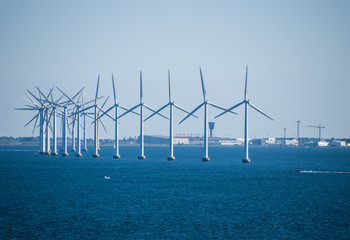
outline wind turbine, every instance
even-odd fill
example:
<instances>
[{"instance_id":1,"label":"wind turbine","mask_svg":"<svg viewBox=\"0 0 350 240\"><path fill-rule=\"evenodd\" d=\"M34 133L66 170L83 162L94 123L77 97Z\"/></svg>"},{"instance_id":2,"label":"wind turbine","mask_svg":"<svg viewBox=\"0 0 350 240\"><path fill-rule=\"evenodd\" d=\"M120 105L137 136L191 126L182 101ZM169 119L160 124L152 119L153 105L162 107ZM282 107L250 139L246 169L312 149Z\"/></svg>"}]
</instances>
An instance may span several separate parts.
<instances>
[{"instance_id":1,"label":"wind turbine","mask_svg":"<svg viewBox=\"0 0 350 240\"><path fill-rule=\"evenodd\" d=\"M74 135L74 128L75 120L77 119L77 145L78 150L76 154L74 155L77 157L82 157L81 150L80 130L80 111L79 111L82 106L82 105L75 101L62 91L61 89L57 88L71 103L75 105L75 109L77 110L73 111L73 112L71 116L73 116L73 122L72 133L73 137L72 138L73 146L74 151L77 151L74 149L75 147L75 143L74 145L75 140ZM79 97L78 100L79 102Z\"/></svg>"},{"instance_id":2,"label":"wind turbine","mask_svg":"<svg viewBox=\"0 0 350 240\"><path fill-rule=\"evenodd\" d=\"M33 135L35 130L37 123L39 117L39 153L42 154L44 153L45 149L43 146L43 125L42 127L43 121L43 113L44 109L43 105L40 101L36 100L38 101L40 105L39 105L25 93L28 99L24 98L24 99L34 105L33 106L27 105L26 106L28 107L24 108L15 108L15 110L21 110L38 111L38 112L31 120L26 123L24 127L26 127L35 119L34 125L32 133ZM36 99L37 99L35 96L33 97ZM27 90L28 92L30 91L28 90Z\"/></svg>"},{"instance_id":3,"label":"wind turbine","mask_svg":"<svg viewBox=\"0 0 350 240\"><path fill-rule=\"evenodd\" d=\"M67 147L67 127L69 127L68 123L67 125L68 117L67 106L73 104L71 100L73 100L83 91L85 87L84 87L79 91L71 98L70 98L65 94L64 94L62 90L57 87L56 87L62 94L68 98L68 101L63 102L58 104L59 103L55 103L60 107L63 107L62 122L63 126L62 131L62 143L63 151L62 156L68 156ZM74 141L74 139L71 140Z\"/></svg>"},{"instance_id":4,"label":"wind turbine","mask_svg":"<svg viewBox=\"0 0 350 240\"><path fill-rule=\"evenodd\" d=\"M118 119L124 116L130 112L131 112L137 108L140 107L140 154L138 157L138 159L142 160L146 158L144 154L144 135L143 126L144 128L143 109L144 107L153 112L157 112L155 110L145 104L144 105L143 97L142 78L142 73L140 70L140 103L135 106L131 108L127 111L121 115L116 119ZM159 113L156 113L163 117L167 119L169 119Z\"/></svg>"},{"instance_id":5,"label":"wind turbine","mask_svg":"<svg viewBox=\"0 0 350 240\"><path fill-rule=\"evenodd\" d=\"M208 155L208 105L217 108L221 110L228 111L228 110L213 103L209 102L208 102L205 89L204 82L202 75L202 71L200 67L200 74L202 87L203 99L203 103L202 103L199 105L190 113L183 119L178 123L180 124L184 121L191 115L192 115L203 106L204 106L204 154L206 154L202 157L202 161L206 162L210 160L209 156ZM238 114L237 113L229 111L230 112L236 114Z\"/></svg>"},{"instance_id":6,"label":"wind turbine","mask_svg":"<svg viewBox=\"0 0 350 240\"><path fill-rule=\"evenodd\" d=\"M39 117L39 123L40 131L39 136L40 142L39 140L40 149L39 153L41 154L45 154L46 153L45 140L45 136L44 125L46 120L45 119L45 112L47 108L47 107L43 102L41 99L40 92L39 93L39 98L37 97L27 89L27 91L40 105L40 106L34 102L34 100L30 98L26 93L26 95L34 105L39 111L38 115L36 117L40 116ZM24 126L27 126L34 118L27 124ZM36 122L34 125L34 129L36 124ZM24 109L19 109L22 110L26 110Z\"/></svg>"},{"instance_id":7,"label":"wind turbine","mask_svg":"<svg viewBox=\"0 0 350 240\"><path fill-rule=\"evenodd\" d=\"M170 154L167 159L170 161L175 160L175 157L173 153L173 109L174 107L186 113L190 114L190 112L181 107L174 103L173 98L172 100L171 90L170 71L169 69L168 71L168 75L169 95L169 102L163 106L147 118L143 121L146 121L169 106L169 108L170 114L169 112L170 119L169 124L170 122L169 131L169 140ZM197 116L194 116L193 114L193 116L197 118Z\"/></svg>"},{"instance_id":8,"label":"wind turbine","mask_svg":"<svg viewBox=\"0 0 350 240\"><path fill-rule=\"evenodd\" d=\"M94 152L93 157L95 158L99 158L99 154L98 153L99 149L98 138L98 111L104 111L99 105L98 107L97 100L99 99L98 95L99 85L100 75L98 75L98 76L95 99L93 100L94 102L94 104L75 113L79 114L78 113L84 112L92 108L94 108L94 122L93 120L94 126ZM107 98L105 102L102 107L103 107L106 102L109 99ZM102 126L104 127L103 124Z\"/></svg>"},{"instance_id":9,"label":"wind turbine","mask_svg":"<svg viewBox=\"0 0 350 240\"><path fill-rule=\"evenodd\" d=\"M248 151L248 106L249 106L266 117L272 120L274 120L259 109L251 103L250 104L250 99L247 99L247 82L248 64L246 67L245 87L244 96L244 100L241 102L228 109L214 118L216 118L238 107L243 104L244 104L245 108L245 119L244 138L245 156L242 160L243 163L249 163L250 161Z\"/></svg>"},{"instance_id":10,"label":"wind turbine","mask_svg":"<svg viewBox=\"0 0 350 240\"><path fill-rule=\"evenodd\" d=\"M114 98L114 105L112 106L107 110L103 112L104 113L97 118L99 119L105 115L109 116L115 123L115 150L116 152L114 156L113 154L113 158L118 159L120 158L119 149L119 141L118 120L117 122L118 116L118 108L124 109L124 110L128 111L129 109L119 104L116 94L115 86L113 74L112 75L113 94ZM108 115L108 112L112 110L114 107L115 111L115 118L112 117ZM132 112L136 114L138 113Z\"/></svg>"}]
</instances>

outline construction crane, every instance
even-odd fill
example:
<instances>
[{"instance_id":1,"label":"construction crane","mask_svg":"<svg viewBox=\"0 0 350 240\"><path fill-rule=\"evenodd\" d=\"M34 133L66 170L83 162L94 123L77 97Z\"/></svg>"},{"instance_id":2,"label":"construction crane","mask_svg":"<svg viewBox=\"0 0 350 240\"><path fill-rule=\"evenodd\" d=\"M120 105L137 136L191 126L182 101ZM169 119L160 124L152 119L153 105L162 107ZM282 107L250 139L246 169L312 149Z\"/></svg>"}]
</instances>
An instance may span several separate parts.
<instances>
[{"instance_id":1,"label":"construction crane","mask_svg":"<svg viewBox=\"0 0 350 240\"><path fill-rule=\"evenodd\" d=\"M309 127L318 128L319 130L319 141L321 141L321 131L322 127L324 129L326 128L323 126L320 125L322 124L317 125L319 126L311 125L307 126Z\"/></svg>"}]
</instances>

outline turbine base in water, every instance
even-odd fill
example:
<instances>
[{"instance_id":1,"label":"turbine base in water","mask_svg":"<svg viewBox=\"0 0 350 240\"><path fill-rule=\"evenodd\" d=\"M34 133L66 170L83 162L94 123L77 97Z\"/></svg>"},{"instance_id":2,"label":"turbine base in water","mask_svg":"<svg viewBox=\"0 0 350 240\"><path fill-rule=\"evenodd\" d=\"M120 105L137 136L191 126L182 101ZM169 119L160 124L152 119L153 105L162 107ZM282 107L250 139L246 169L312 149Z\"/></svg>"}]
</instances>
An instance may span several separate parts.
<instances>
[{"instance_id":1,"label":"turbine base in water","mask_svg":"<svg viewBox=\"0 0 350 240\"><path fill-rule=\"evenodd\" d=\"M72 150L71 148L71 152L75 152L77 150L73 148Z\"/></svg>"},{"instance_id":2,"label":"turbine base in water","mask_svg":"<svg viewBox=\"0 0 350 240\"><path fill-rule=\"evenodd\" d=\"M53 156L57 156L59 154L56 152L52 152L51 155Z\"/></svg>"},{"instance_id":3,"label":"turbine base in water","mask_svg":"<svg viewBox=\"0 0 350 240\"><path fill-rule=\"evenodd\" d=\"M242 163L250 163L250 159L248 158L243 158L242 161Z\"/></svg>"},{"instance_id":4,"label":"turbine base in water","mask_svg":"<svg viewBox=\"0 0 350 240\"><path fill-rule=\"evenodd\" d=\"M99 154L93 154L93 156L92 154L93 158L99 158Z\"/></svg>"},{"instance_id":5,"label":"turbine base in water","mask_svg":"<svg viewBox=\"0 0 350 240\"><path fill-rule=\"evenodd\" d=\"M68 157L68 153L66 152L61 154L63 155L62 156L66 157L67 155Z\"/></svg>"},{"instance_id":6,"label":"turbine base in water","mask_svg":"<svg viewBox=\"0 0 350 240\"><path fill-rule=\"evenodd\" d=\"M139 156L138 157L139 160L143 160L147 157L145 155L141 155Z\"/></svg>"},{"instance_id":7,"label":"turbine base in water","mask_svg":"<svg viewBox=\"0 0 350 240\"><path fill-rule=\"evenodd\" d=\"M83 148L82 151L87 151L87 148Z\"/></svg>"},{"instance_id":8,"label":"turbine base in water","mask_svg":"<svg viewBox=\"0 0 350 240\"><path fill-rule=\"evenodd\" d=\"M114 159L119 159L120 157L120 155L118 154L116 154L114 155L113 156Z\"/></svg>"},{"instance_id":9,"label":"turbine base in water","mask_svg":"<svg viewBox=\"0 0 350 240\"><path fill-rule=\"evenodd\" d=\"M166 158L170 161L176 160L175 159L175 157L173 156L169 156Z\"/></svg>"},{"instance_id":10,"label":"turbine base in water","mask_svg":"<svg viewBox=\"0 0 350 240\"><path fill-rule=\"evenodd\" d=\"M202 161L205 162L211 161L210 160L210 158L208 157L202 157Z\"/></svg>"},{"instance_id":11,"label":"turbine base in water","mask_svg":"<svg viewBox=\"0 0 350 240\"><path fill-rule=\"evenodd\" d=\"M52 153L48 152L44 152L45 155L50 155Z\"/></svg>"},{"instance_id":12,"label":"turbine base in water","mask_svg":"<svg viewBox=\"0 0 350 240\"><path fill-rule=\"evenodd\" d=\"M75 157L82 157L82 154L81 153L77 153L76 152Z\"/></svg>"}]
</instances>

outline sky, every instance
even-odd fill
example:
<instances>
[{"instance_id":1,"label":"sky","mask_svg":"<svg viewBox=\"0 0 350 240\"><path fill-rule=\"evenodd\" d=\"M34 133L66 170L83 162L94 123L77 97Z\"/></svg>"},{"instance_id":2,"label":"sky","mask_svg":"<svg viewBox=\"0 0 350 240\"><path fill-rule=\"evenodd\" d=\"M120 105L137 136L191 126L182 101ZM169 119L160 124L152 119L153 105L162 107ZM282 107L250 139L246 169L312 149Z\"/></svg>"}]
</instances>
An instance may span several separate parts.
<instances>
[{"instance_id":1,"label":"sky","mask_svg":"<svg viewBox=\"0 0 350 240\"><path fill-rule=\"evenodd\" d=\"M322 137L350 138L350 110L349 106L350 78L350 2L345 0L327 1L279 1L195 1L170 0L166 1L23 1L1 0L0 5L0 127L0 136L37 136L38 129L32 134L33 125L23 126L37 113L29 111L15 111L15 107L24 107L26 101L22 98L26 89L36 93L35 86L39 86L43 92L48 93L50 88L58 87L72 96L84 86L84 100L94 99L97 78L100 73L100 96L111 96L105 108L111 107L113 100L111 73L116 81L117 96L120 103L129 108L139 103L139 71L143 74L144 98L145 104L157 109L168 102L167 70L171 71L172 91L174 102L190 111L203 102L199 71L201 66L208 100L221 106L228 108L243 100L245 71L248 64L248 99L275 120L270 120L249 108L249 138L282 137L286 127L287 137L296 137L297 120L300 120L300 137L318 137L318 129L306 126L322 124L325 128ZM215 120L214 136L243 138L244 110L242 105L237 111L238 115L227 114ZM203 134L203 109L197 113L199 118L190 118L181 124L176 124L187 115L175 110L174 135ZM139 118L135 115L127 115L120 119L120 137L139 136ZM155 117L145 122L145 135L168 135L168 120ZM106 117L104 122L109 132L100 131L100 138L114 138L114 122ZM222 111L213 108L209 108L209 122ZM88 120L87 137L93 137L93 127ZM62 95L55 89L53 95L56 99Z\"/></svg>"}]
</instances>

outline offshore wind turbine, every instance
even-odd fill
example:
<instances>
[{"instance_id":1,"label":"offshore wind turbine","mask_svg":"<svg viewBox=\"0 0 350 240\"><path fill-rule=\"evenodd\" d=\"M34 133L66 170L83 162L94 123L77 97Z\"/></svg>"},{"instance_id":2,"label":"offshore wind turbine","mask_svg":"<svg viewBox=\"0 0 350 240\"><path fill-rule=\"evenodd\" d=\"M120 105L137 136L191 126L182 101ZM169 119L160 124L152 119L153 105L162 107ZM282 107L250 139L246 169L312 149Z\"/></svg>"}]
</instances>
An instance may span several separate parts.
<instances>
[{"instance_id":1,"label":"offshore wind turbine","mask_svg":"<svg viewBox=\"0 0 350 240\"><path fill-rule=\"evenodd\" d=\"M170 115L169 125L170 123L169 130L169 140L170 154L167 159L170 161L175 160L175 157L173 153L173 109L174 107L186 113L190 114L190 112L181 107L174 103L173 98L172 100L171 87L170 74L170 70L168 70L168 76L169 96L169 102L160 108L155 112L144 120L145 121L146 121L169 106L169 112L170 110L169 117ZM197 116L194 116L193 114L193 116L197 118Z\"/></svg>"},{"instance_id":2,"label":"offshore wind turbine","mask_svg":"<svg viewBox=\"0 0 350 240\"><path fill-rule=\"evenodd\" d=\"M43 102L42 100L37 97L27 89L27 91L40 105L40 106L35 103L26 93L26 95L30 100L36 107L39 111L38 115L39 117L39 140L40 149L39 152L41 154L45 154L46 149L45 144L45 134L44 130L45 118L45 110L47 107ZM29 124L34 118L28 123ZM24 110L26 109L21 109ZM35 124L34 127L35 129Z\"/></svg>"},{"instance_id":3,"label":"offshore wind turbine","mask_svg":"<svg viewBox=\"0 0 350 240\"><path fill-rule=\"evenodd\" d=\"M146 158L144 154L144 129L143 131L144 123L143 109L144 107L147 109L153 112L157 112L155 110L145 104L144 105L143 97L142 78L142 73L140 70L140 103L135 106L131 108L127 111L121 115L116 119L118 119L133 111L134 110L139 107L140 109L140 154L138 157L138 159L142 160ZM159 113L156 113L163 117L167 119L169 119L168 118Z\"/></svg>"},{"instance_id":4,"label":"offshore wind turbine","mask_svg":"<svg viewBox=\"0 0 350 240\"><path fill-rule=\"evenodd\" d=\"M208 155L208 105L209 105L216 108L236 114L238 113L233 112L229 111L231 110L226 110L226 109L215 104L210 102L208 102L206 94L202 72L201 67L200 70L200 74L202 87L203 99L203 103L202 103L199 105L190 113L183 119L178 123L180 124L202 107L204 106L204 156L202 157L202 161L206 162L210 160L209 156Z\"/></svg>"},{"instance_id":5,"label":"offshore wind turbine","mask_svg":"<svg viewBox=\"0 0 350 240\"><path fill-rule=\"evenodd\" d=\"M94 122L93 120L94 126L94 152L93 157L95 158L99 158L99 154L98 153L99 149L98 138L98 111L103 111L103 110L99 105L98 107L97 100L99 99L98 95L99 85L100 75L98 75L98 76L95 99L93 100L94 102L94 104L77 112L77 114L83 112L84 112L92 108L94 108L94 118L93 116ZM104 104L105 104L107 100L106 100ZM102 126L104 127L103 124Z\"/></svg>"},{"instance_id":6,"label":"offshore wind turbine","mask_svg":"<svg viewBox=\"0 0 350 240\"><path fill-rule=\"evenodd\" d=\"M35 118L34 126L32 132L33 135L37 125L38 117L39 119L39 152L41 155L44 151L45 150L43 146L42 135L43 137L43 126L42 128L43 120L43 113L44 107L43 107L41 102L37 100L40 104L41 105L39 105L25 93L25 94L28 98L29 99L24 98L24 99L32 104L33 104L33 106L25 105L28 107L24 108L15 108L15 110L21 110L38 111L38 112L31 120L26 123L24 127L27 127ZM33 97L36 99L37 99L35 96Z\"/></svg>"},{"instance_id":7,"label":"offshore wind turbine","mask_svg":"<svg viewBox=\"0 0 350 240\"><path fill-rule=\"evenodd\" d=\"M97 118L99 119L105 115L109 116L115 123L115 153L113 156L113 158L118 159L120 158L119 149L119 138L118 123L117 118L118 120L118 108L124 109L124 110L128 111L129 109L119 104L118 100L117 99L115 86L113 74L112 75L112 82L113 88L114 104L109 109L103 112L104 113ZM115 118L112 117L108 115L109 114L107 113L113 109L115 109ZM137 114L138 113L133 112L133 113Z\"/></svg>"},{"instance_id":8,"label":"offshore wind turbine","mask_svg":"<svg viewBox=\"0 0 350 240\"><path fill-rule=\"evenodd\" d=\"M272 120L274 120L272 118L267 115L251 103L250 104L250 99L247 99L247 82L248 64L246 67L245 86L244 97L243 101L233 106L215 117L216 118L238 107L243 104L244 104L245 108L245 116L244 135L244 141L245 155L243 159L242 160L243 163L249 163L250 161L248 151L248 106L249 106L266 117Z\"/></svg>"},{"instance_id":9,"label":"offshore wind turbine","mask_svg":"<svg viewBox=\"0 0 350 240\"><path fill-rule=\"evenodd\" d=\"M68 101L63 102L59 104L57 104L58 106L63 107L62 122L63 126L62 131L62 145L63 151L62 156L68 156L68 152L67 150L68 146L67 137L67 127L69 127L69 125L67 123L68 119L67 112L67 106L68 106L73 103L71 102L68 97ZM82 88L82 89L71 98L73 100L83 91L85 87ZM57 87L56 87L62 94L63 92L63 91ZM66 95L65 93L64 95Z\"/></svg>"},{"instance_id":10,"label":"offshore wind turbine","mask_svg":"<svg viewBox=\"0 0 350 240\"><path fill-rule=\"evenodd\" d=\"M57 131L56 122L57 110L57 106L62 106L57 102L64 96L61 96L58 100L54 101L52 91L53 91L53 87L50 91L50 94L46 97L41 91L38 87L36 87L41 95L44 97L44 101L50 104L51 106L51 113L49 118L48 120L49 124L52 116L53 118L52 130L53 134L53 151L51 151L51 155L56 156L58 155L57 148ZM47 98L50 96L51 96L51 101Z\"/></svg>"},{"instance_id":11,"label":"offshore wind turbine","mask_svg":"<svg viewBox=\"0 0 350 240\"><path fill-rule=\"evenodd\" d=\"M77 157L82 157L81 150L80 130L80 108L82 105L75 101L66 94L61 89L57 88L71 103L75 105L76 112L74 110L71 116L73 116L73 123L72 132L73 138L72 136L73 147L72 151L77 151L73 148L75 148L75 144L74 131L75 120L77 119L77 146L78 150L75 155ZM79 102L79 99L78 100Z\"/></svg>"}]
</instances>

